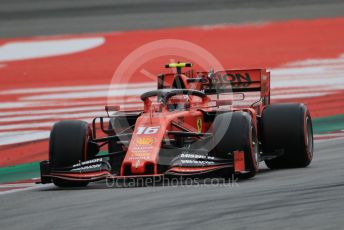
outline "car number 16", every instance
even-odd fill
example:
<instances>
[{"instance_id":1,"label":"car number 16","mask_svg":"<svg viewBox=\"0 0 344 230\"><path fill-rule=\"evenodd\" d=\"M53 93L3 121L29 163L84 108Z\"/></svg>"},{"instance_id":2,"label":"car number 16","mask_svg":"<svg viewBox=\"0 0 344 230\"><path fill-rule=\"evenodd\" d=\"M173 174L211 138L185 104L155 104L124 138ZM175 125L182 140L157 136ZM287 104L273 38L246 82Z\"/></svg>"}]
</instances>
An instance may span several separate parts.
<instances>
[{"instance_id":1,"label":"car number 16","mask_svg":"<svg viewBox=\"0 0 344 230\"><path fill-rule=\"evenodd\" d=\"M153 134L157 133L160 127L161 126L156 126L154 127L138 127L136 134Z\"/></svg>"}]
</instances>

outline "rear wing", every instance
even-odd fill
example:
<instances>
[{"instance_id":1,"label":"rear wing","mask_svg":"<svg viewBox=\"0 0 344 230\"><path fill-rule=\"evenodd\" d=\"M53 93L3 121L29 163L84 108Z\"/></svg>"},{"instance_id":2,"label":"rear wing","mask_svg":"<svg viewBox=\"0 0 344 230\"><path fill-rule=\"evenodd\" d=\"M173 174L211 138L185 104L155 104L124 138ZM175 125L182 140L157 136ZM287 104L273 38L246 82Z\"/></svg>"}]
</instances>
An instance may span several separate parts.
<instances>
[{"instance_id":1,"label":"rear wing","mask_svg":"<svg viewBox=\"0 0 344 230\"><path fill-rule=\"evenodd\" d=\"M260 92L260 96L262 100L262 104L266 105L270 103L270 73L264 69L248 69L246 70L229 70L219 71L214 73L210 72L198 72L196 73L192 70L186 72L182 74L168 73L170 74L162 74L158 76L158 89L171 88L182 88L200 90L209 95L227 93L232 93Z\"/></svg>"},{"instance_id":2,"label":"rear wing","mask_svg":"<svg viewBox=\"0 0 344 230\"><path fill-rule=\"evenodd\" d=\"M243 92L241 93L250 92L260 92L260 95L263 100L263 104L270 104L270 73L264 69L250 69L248 70L230 70L220 71L213 73L207 73L207 82L202 83L202 90L207 94L217 94L233 92ZM204 79L204 71L202 74Z\"/></svg>"}]
</instances>

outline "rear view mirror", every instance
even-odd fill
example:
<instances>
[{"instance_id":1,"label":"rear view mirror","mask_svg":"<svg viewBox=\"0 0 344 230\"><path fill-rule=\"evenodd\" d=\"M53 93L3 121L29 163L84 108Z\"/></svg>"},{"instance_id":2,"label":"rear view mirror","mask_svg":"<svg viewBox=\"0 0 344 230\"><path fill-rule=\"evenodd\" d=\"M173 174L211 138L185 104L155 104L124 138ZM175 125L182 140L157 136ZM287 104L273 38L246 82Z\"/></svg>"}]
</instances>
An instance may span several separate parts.
<instances>
[{"instance_id":1,"label":"rear view mirror","mask_svg":"<svg viewBox=\"0 0 344 230\"><path fill-rule=\"evenodd\" d=\"M233 101L241 101L245 99L245 94L243 93L234 93L233 96Z\"/></svg>"},{"instance_id":2,"label":"rear view mirror","mask_svg":"<svg viewBox=\"0 0 344 230\"><path fill-rule=\"evenodd\" d=\"M232 105L232 100L216 100L216 107L228 105Z\"/></svg>"},{"instance_id":3,"label":"rear view mirror","mask_svg":"<svg viewBox=\"0 0 344 230\"><path fill-rule=\"evenodd\" d=\"M105 109L105 110L109 118L109 112L113 112L118 111L120 110L120 106L119 105L111 106L107 106L106 104Z\"/></svg>"}]
</instances>

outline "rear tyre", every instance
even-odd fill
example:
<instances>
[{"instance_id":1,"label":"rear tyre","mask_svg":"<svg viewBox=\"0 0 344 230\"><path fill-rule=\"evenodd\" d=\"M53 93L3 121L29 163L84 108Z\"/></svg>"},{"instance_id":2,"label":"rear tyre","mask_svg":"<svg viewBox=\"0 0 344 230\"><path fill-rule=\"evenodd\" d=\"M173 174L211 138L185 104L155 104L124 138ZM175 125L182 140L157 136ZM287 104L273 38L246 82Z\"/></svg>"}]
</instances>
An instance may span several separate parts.
<instances>
[{"instance_id":1,"label":"rear tyre","mask_svg":"<svg viewBox=\"0 0 344 230\"><path fill-rule=\"evenodd\" d=\"M242 150L244 151L245 161L245 169L249 172L239 175L239 178L246 179L250 178L255 176L258 170L259 164L259 155L258 142L256 130L252 122L251 116L247 113L243 112L234 112L232 113L224 113L217 116L216 117L213 124L214 130L214 138L216 145L215 150L216 156L223 157L228 157L228 153L232 153L233 151Z\"/></svg>"},{"instance_id":2,"label":"rear tyre","mask_svg":"<svg viewBox=\"0 0 344 230\"><path fill-rule=\"evenodd\" d=\"M53 168L61 168L66 167L87 159L87 151L88 141L91 136L91 131L89 127L87 122L71 120L72 121L62 121L55 123L50 134L49 151L49 160ZM53 182L56 186L63 187L81 187L86 186L89 182L80 182L66 181L62 179L54 178Z\"/></svg>"},{"instance_id":3,"label":"rear tyre","mask_svg":"<svg viewBox=\"0 0 344 230\"><path fill-rule=\"evenodd\" d=\"M313 133L311 116L307 108L304 104L277 104L275 105L271 105L265 108L262 114L262 135L263 153L272 154L280 151L284 154L279 157L264 161L270 169L306 167L310 164L313 158Z\"/></svg>"}]
</instances>

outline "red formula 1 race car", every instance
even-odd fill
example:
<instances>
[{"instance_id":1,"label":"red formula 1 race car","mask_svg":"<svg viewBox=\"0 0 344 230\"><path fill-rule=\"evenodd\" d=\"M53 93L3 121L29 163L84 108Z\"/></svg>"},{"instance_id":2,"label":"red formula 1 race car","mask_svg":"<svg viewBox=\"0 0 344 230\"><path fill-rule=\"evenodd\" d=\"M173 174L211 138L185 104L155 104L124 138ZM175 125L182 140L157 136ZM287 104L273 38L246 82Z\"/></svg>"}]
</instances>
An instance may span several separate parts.
<instances>
[{"instance_id":1,"label":"red formula 1 race car","mask_svg":"<svg viewBox=\"0 0 344 230\"><path fill-rule=\"evenodd\" d=\"M246 179L255 176L258 171L259 162L264 161L270 169L301 167L307 167L313 159L313 134L311 116L304 104L270 104L270 73L262 69L214 71L206 72L182 71L182 67L191 67L191 63L173 63L165 66L169 68L176 68L176 73L162 74L157 77L158 85L157 89L140 95L144 105L141 111L122 111L117 107L106 106L107 113L112 109L114 113L106 117L95 117L91 127L87 122L73 120L58 122L53 126L50 137L49 161L41 161L41 183L53 183L60 187L85 186L90 182L105 179L115 179L175 176L198 176L227 177L232 174ZM104 134L100 138L99 133ZM106 147L106 151L100 151Z\"/></svg>"}]
</instances>

